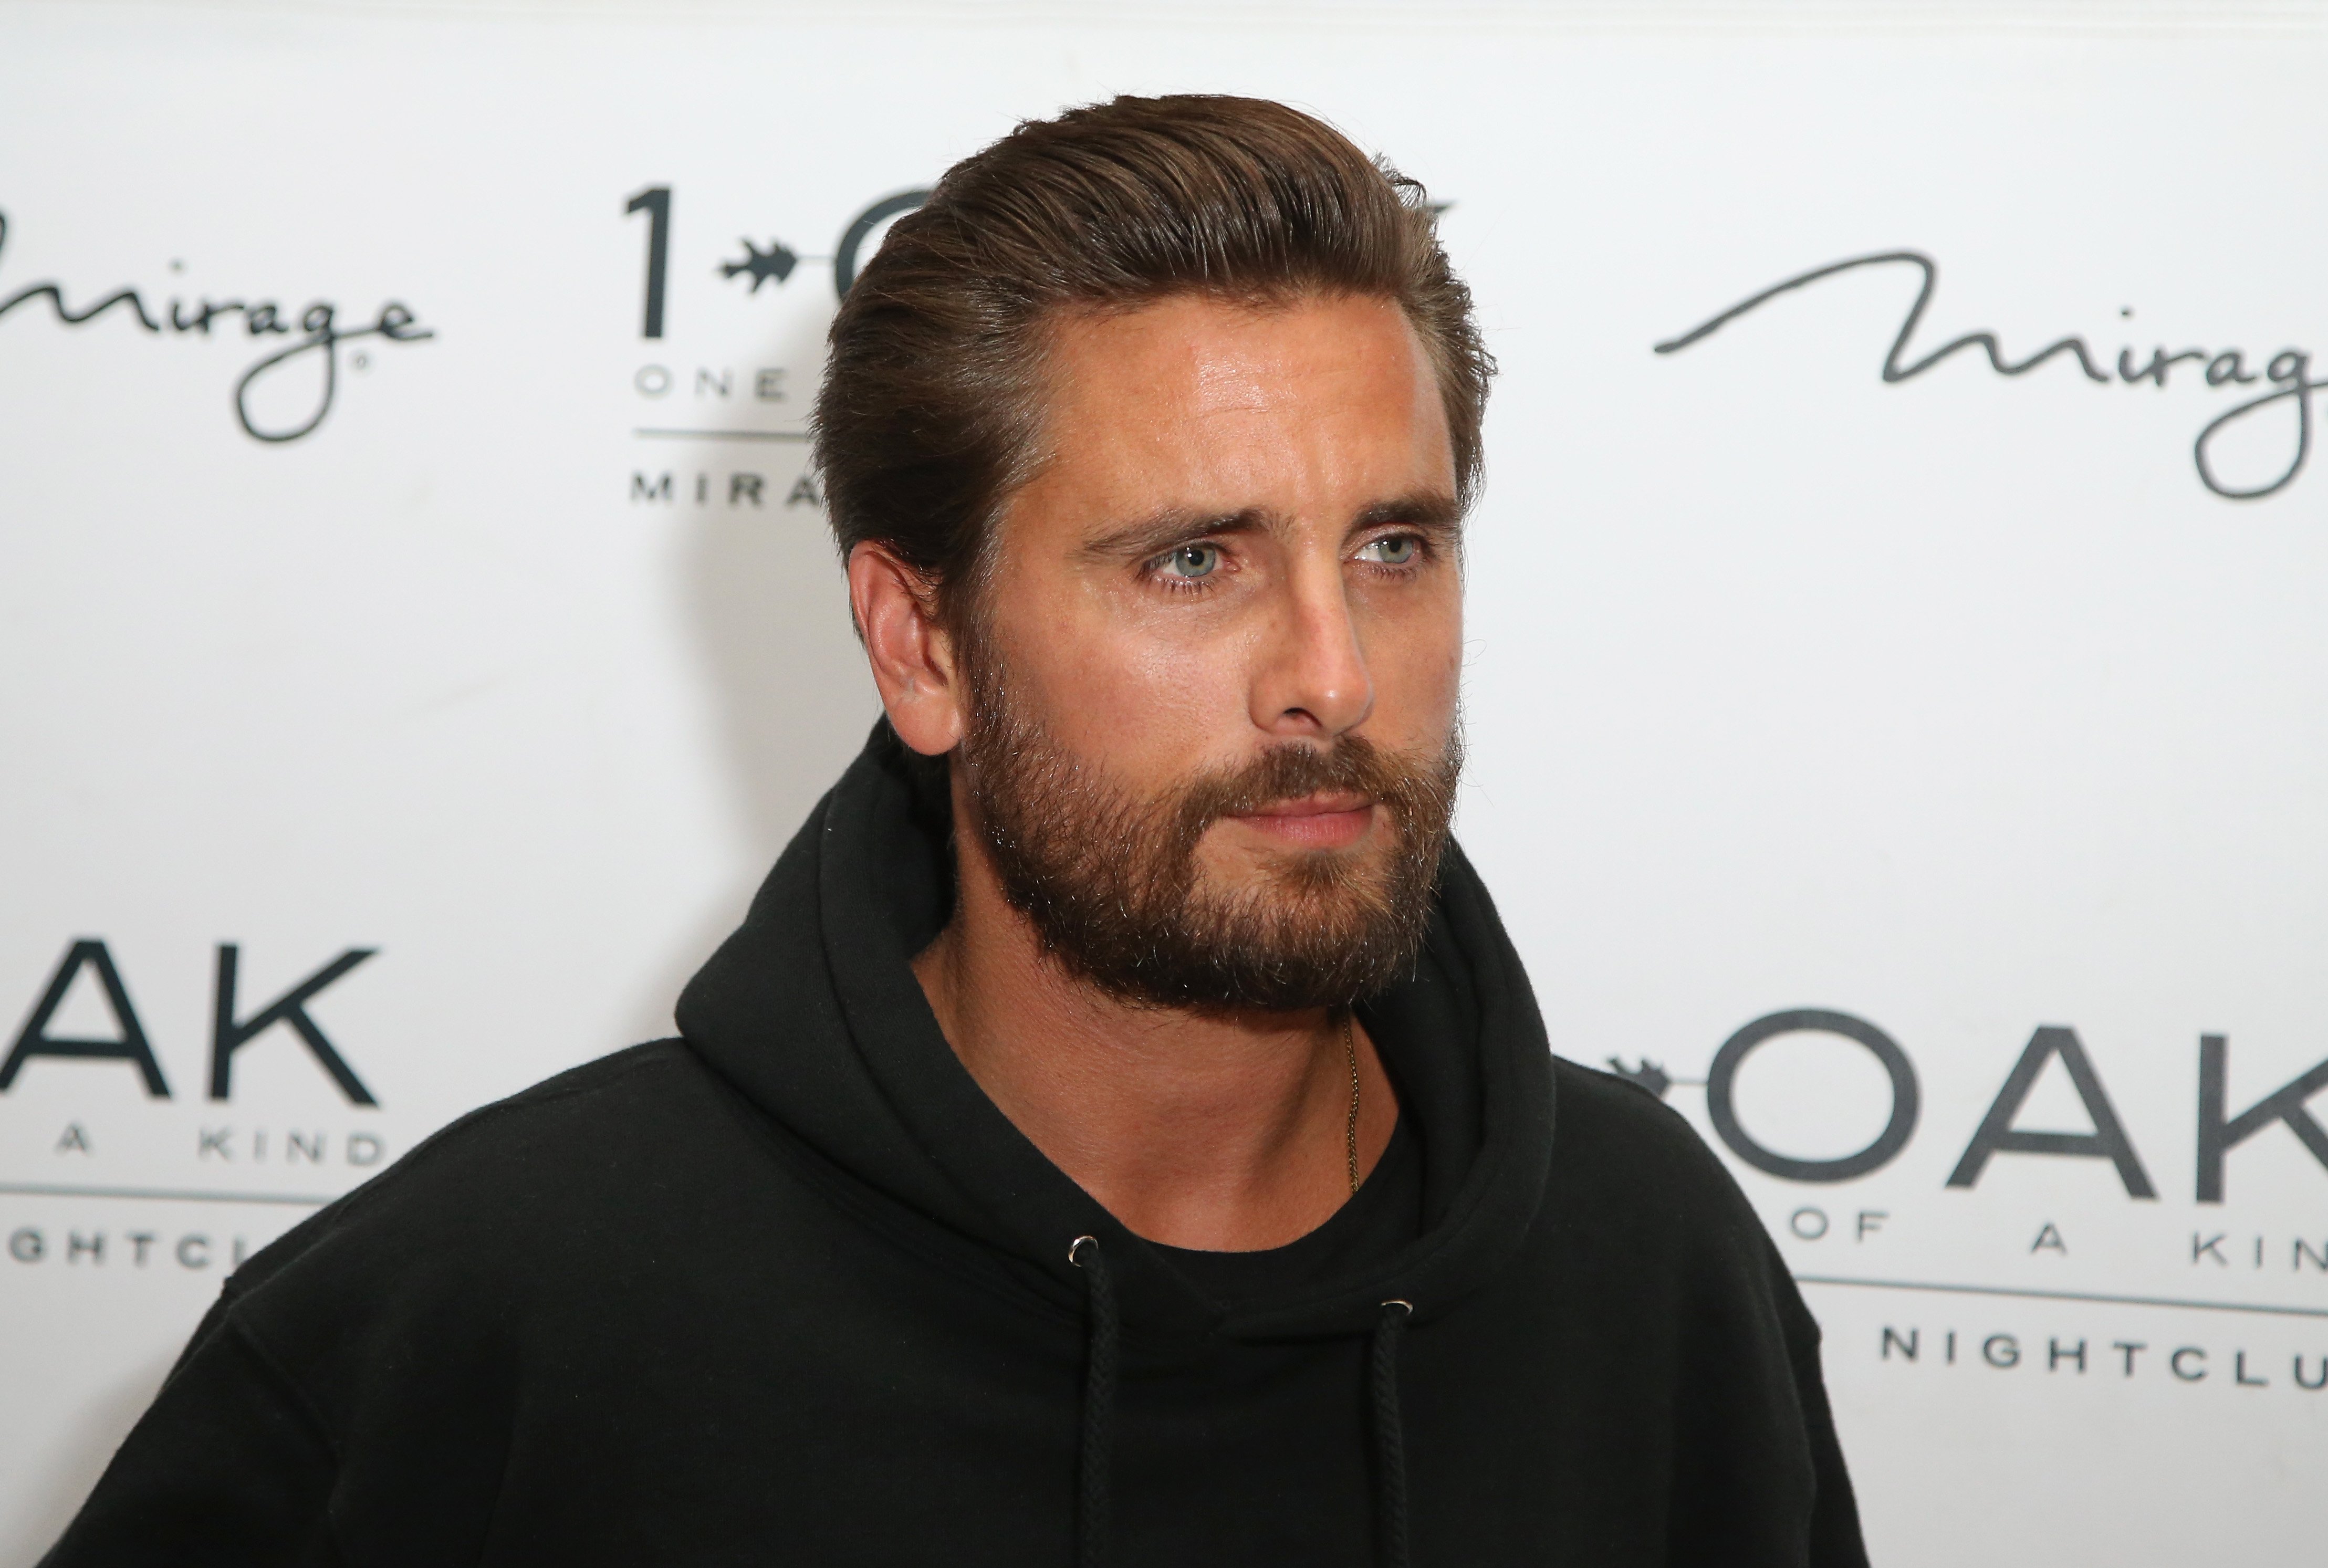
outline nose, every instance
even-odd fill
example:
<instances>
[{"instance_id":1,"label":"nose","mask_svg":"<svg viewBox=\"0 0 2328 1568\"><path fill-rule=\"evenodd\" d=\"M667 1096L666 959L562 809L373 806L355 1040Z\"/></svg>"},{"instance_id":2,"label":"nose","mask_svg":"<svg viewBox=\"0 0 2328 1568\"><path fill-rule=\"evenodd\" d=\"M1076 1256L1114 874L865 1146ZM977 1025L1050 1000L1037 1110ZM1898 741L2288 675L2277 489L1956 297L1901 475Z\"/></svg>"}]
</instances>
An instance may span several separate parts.
<instances>
[{"instance_id":1,"label":"nose","mask_svg":"<svg viewBox=\"0 0 2328 1568\"><path fill-rule=\"evenodd\" d=\"M1252 692L1252 719L1258 728L1275 737L1331 739L1359 725L1371 714L1375 694L1337 559L1299 569L1290 580L1257 669Z\"/></svg>"}]
</instances>

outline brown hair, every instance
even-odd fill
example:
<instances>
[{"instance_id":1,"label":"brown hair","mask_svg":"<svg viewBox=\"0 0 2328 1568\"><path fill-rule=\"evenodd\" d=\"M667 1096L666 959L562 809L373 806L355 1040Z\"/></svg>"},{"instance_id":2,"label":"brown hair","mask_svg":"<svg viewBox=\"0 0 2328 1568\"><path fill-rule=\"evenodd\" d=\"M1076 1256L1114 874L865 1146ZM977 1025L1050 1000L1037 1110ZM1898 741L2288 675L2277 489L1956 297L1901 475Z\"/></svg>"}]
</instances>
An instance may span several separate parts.
<instances>
[{"instance_id":1,"label":"brown hair","mask_svg":"<svg viewBox=\"0 0 2328 1568\"><path fill-rule=\"evenodd\" d=\"M901 218L846 294L829 333L830 353L814 415L815 455L835 535L844 557L861 540L881 541L933 583L950 615L955 588L974 580L994 520L1038 463L1039 375L1046 328L1064 310L1132 307L1192 291L1263 304L1312 294L1391 298L1406 313L1438 371L1461 502L1475 494L1481 465L1480 427L1493 362L1478 338L1469 292L1446 260L1422 188L1315 117L1267 99L1188 95L1117 99L1019 127L949 170L923 205Z\"/></svg>"}]
</instances>

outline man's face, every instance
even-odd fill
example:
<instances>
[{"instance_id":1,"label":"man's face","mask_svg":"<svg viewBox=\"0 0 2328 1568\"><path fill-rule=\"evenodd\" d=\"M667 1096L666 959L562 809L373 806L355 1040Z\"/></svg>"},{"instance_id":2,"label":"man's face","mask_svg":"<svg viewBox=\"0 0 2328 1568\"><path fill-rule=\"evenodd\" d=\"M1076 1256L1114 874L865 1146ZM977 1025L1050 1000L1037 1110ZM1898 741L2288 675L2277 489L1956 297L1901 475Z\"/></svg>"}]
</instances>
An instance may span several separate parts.
<instances>
[{"instance_id":1,"label":"man's face","mask_svg":"<svg viewBox=\"0 0 2328 1568\"><path fill-rule=\"evenodd\" d=\"M1300 1006L1355 1000L1413 961L1451 805L1461 632L1452 457L1440 394L1422 344L1394 302L1339 297L1259 307L1183 296L1133 311L1064 322L1048 359L1041 471L1009 502L971 614L970 707L962 774L970 811L1008 894L1070 968L1121 994L1155 1002Z\"/></svg>"}]
</instances>

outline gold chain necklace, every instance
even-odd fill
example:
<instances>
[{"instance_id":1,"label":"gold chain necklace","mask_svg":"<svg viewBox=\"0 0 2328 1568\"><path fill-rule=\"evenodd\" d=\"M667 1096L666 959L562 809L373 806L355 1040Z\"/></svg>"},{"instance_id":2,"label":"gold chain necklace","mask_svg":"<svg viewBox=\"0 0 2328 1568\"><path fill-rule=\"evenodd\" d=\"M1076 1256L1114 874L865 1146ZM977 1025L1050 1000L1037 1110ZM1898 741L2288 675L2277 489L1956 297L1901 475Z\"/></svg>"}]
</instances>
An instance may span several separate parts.
<instances>
[{"instance_id":1,"label":"gold chain necklace","mask_svg":"<svg viewBox=\"0 0 2328 1568\"><path fill-rule=\"evenodd\" d=\"M1352 1011L1345 1010L1342 1019L1342 1031L1350 1084L1350 1094L1346 1122L1346 1156L1350 1195L1355 1198L1360 1188L1357 1136L1360 1110L1360 1077L1355 1044Z\"/></svg>"}]
</instances>

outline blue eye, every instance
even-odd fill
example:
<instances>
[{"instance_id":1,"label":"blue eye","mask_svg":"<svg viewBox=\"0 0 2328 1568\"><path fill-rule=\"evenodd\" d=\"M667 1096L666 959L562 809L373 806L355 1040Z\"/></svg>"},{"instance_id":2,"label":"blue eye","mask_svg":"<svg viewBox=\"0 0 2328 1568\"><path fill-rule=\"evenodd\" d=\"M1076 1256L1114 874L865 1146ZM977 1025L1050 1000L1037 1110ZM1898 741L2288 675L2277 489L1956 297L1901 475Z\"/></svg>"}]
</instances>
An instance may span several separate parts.
<instances>
[{"instance_id":1,"label":"blue eye","mask_svg":"<svg viewBox=\"0 0 2328 1568\"><path fill-rule=\"evenodd\" d=\"M1401 566L1412 563L1419 550L1420 540L1413 533L1388 536L1371 541L1360 550L1359 555L1375 564Z\"/></svg>"},{"instance_id":2,"label":"blue eye","mask_svg":"<svg viewBox=\"0 0 2328 1568\"><path fill-rule=\"evenodd\" d=\"M1223 552L1217 545L1207 543L1192 543L1177 548L1159 559L1157 566L1168 575L1185 579L1200 578L1208 576L1216 569L1221 561Z\"/></svg>"}]
</instances>

